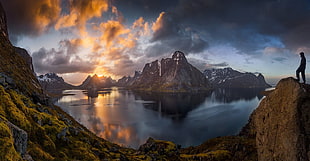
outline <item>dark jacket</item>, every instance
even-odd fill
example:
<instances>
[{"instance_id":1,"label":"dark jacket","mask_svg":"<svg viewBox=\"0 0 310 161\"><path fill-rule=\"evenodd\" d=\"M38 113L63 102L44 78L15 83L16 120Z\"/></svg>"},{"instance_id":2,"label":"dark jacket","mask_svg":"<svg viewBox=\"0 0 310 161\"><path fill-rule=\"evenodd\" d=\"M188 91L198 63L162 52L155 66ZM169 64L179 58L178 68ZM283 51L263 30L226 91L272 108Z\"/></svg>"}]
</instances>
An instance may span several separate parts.
<instances>
[{"instance_id":1,"label":"dark jacket","mask_svg":"<svg viewBox=\"0 0 310 161\"><path fill-rule=\"evenodd\" d=\"M305 69L306 67L306 60L305 56L301 56L301 62L299 68L301 69Z\"/></svg>"}]
</instances>

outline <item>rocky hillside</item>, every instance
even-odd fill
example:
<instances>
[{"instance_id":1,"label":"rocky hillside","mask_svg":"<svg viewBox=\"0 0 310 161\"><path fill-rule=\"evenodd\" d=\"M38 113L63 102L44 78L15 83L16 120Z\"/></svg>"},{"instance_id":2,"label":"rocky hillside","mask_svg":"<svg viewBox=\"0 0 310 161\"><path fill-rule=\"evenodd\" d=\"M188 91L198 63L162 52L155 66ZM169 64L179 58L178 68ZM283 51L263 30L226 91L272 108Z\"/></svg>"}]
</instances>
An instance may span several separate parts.
<instances>
[{"instance_id":1,"label":"rocky hillside","mask_svg":"<svg viewBox=\"0 0 310 161\"><path fill-rule=\"evenodd\" d=\"M279 160L284 161L308 161L310 158L310 151L309 147L310 143L310 85L299 84L294 78L287 78L281 80L277 85L275 90L268 94L265 99L263 99L259 106L253 113L248 124L243 132L253 136L256 138L256 142L258 155L258 160L263 161Z\"/></svg>"},{"instance_id":2,"label":"rocky hillside","mask_svg":"<svg viewBox=\"0 0 310 161\"><path fill-rule=\"evenodd\" d=\"M166 92L191 92L204 91L210 89L210 86L207 79L205 77L200 71L189 63L188 63L184 53L179 51L175 51L171 58L166 58L159 61L157 60L146 64L140 76L132 82L128 87L139 90L153 91Z\"/></svg>"},{"instance_id":3,"label":"rocky hillside","mask_svg":"<svg viewBox=\"0 0 310 161\"><path fill-rule=\"evenodd\" d=\"M39 81L44 90L46 90L53 93L53 91L57 90L72 89L76 87L65 82L63 78L58 76L57 74L53 73L48 73L44 75L37 76L37 78Z\"/></svg>"},{"instance_id":4,"label":"rocky hillside","mask_svg":"<svg viewBox=\"0 0 310 161\"><path fill-rule=\"evenodd\" d=\"M260 73L256 76L255 74L246 72L247 73L244 73L234 70L231 68L226 68L222 69L207 69L203 72L204 74L208 79L213 87L228 88L266 88L271 87L270 85L266 83L264 76Z\"/></svg>"}]
</instances>

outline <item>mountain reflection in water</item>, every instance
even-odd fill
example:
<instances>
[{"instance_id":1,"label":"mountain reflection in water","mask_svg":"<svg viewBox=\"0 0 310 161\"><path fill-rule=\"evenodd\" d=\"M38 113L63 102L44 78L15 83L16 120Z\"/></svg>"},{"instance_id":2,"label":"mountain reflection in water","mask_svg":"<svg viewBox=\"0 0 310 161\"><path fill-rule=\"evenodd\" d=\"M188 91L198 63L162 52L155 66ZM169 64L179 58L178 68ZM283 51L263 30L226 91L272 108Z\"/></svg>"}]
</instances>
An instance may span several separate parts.
<instances>
[{"instance_id":1,"label":"mountain reflection in water","mask_svg":"<svg viewBox=\"0 0 310 161\"><path fill-rule=\"evenodd\" d=\"M148 136L157 139L170 140L185 147L193 145L198 145L204 141L213 137L237 134L240 130L247 122L249 116L256 107L263 96L259 93L264 89L217 89L208 93L183 94L159 93L135 92L119 88L110 88L98 92L98 97L93 97L87 96L87 93L80 90L67 90L62 92L67 93L76 94L74 95L63 96L54 104L58 105L82 124L102 138L119 144L136 148L147 140Z\"/></svg>"}]
</instances>

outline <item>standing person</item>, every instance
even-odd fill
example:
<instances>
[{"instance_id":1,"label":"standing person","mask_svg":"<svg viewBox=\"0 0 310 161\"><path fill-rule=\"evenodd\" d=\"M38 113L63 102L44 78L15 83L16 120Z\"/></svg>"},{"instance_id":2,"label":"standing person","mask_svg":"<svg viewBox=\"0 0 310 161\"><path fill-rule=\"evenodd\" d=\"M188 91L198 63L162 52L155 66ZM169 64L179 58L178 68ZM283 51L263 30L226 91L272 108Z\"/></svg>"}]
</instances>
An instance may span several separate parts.
<instances>
[{"instance_id":1,"label":"standing person","mask_svg":"<svg viewBox=\"0 0 310 161\"><path fill-rule=\"evenodd\" d=\"M305 74L306 63L306 59L303 52L300 53L301 60L300 65L296 71L297 82L298 80L298 83L300 79L299 74L300 72L303 80L303 83L306 83Z\"/></svg>"}]
</instances>

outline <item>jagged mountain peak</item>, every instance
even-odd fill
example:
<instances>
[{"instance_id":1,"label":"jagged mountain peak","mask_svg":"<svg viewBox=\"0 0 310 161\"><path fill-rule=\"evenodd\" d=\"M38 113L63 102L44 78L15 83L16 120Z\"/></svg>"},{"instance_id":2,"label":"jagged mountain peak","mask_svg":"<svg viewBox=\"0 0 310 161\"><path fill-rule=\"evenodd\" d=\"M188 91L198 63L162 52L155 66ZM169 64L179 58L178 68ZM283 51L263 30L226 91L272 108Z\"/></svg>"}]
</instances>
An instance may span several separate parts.
<instances>
[{"instance_id":1,"label":"jagged mountain peak","mask_svg":"<svg viewBox=\"0 0 310 161\"><path fill-rule=\"evenodd\" d=\"M79 84L79 88L85 89L94 88L99 88L97 89L101 88L110 87L114 85L116 81L114 80L109 76L99 76L96 74L92 75L94 76L88 75L88 76L83 82L80 86Z\"/></svg>"},{"instance_id":2,"label":"jagged mountain peak","mask_svg":"<svg viewBox=\"0 0 310 161\"><path fill-rule=\"evenodd\" d=\"M177 62L177 64L180 62L187 62L187 60L184 53L180 51L175 51L172 56L172 59Z\"/></svg>"},{"instance_id":3,"label":"jagged mountain peak","mask_svg":"<svg viewBox=\"0 0 310 161\"><path fill-rule=\"evenodd\" d=\"M139 77L130 80L128 77L124 77L118 82L122 82L122 86L128 82L127 86L129 86L134 89L147 90L153 91L168 92L188 92L206 90L210 88L208 81L202 73L196 68L187 62L186 58L184 53L180 51L175 51L171 58L164 58L160 61L156 60L150 63L147 63L144 67L141 74L139 74Z\"/></svg>"}]
</instances>

